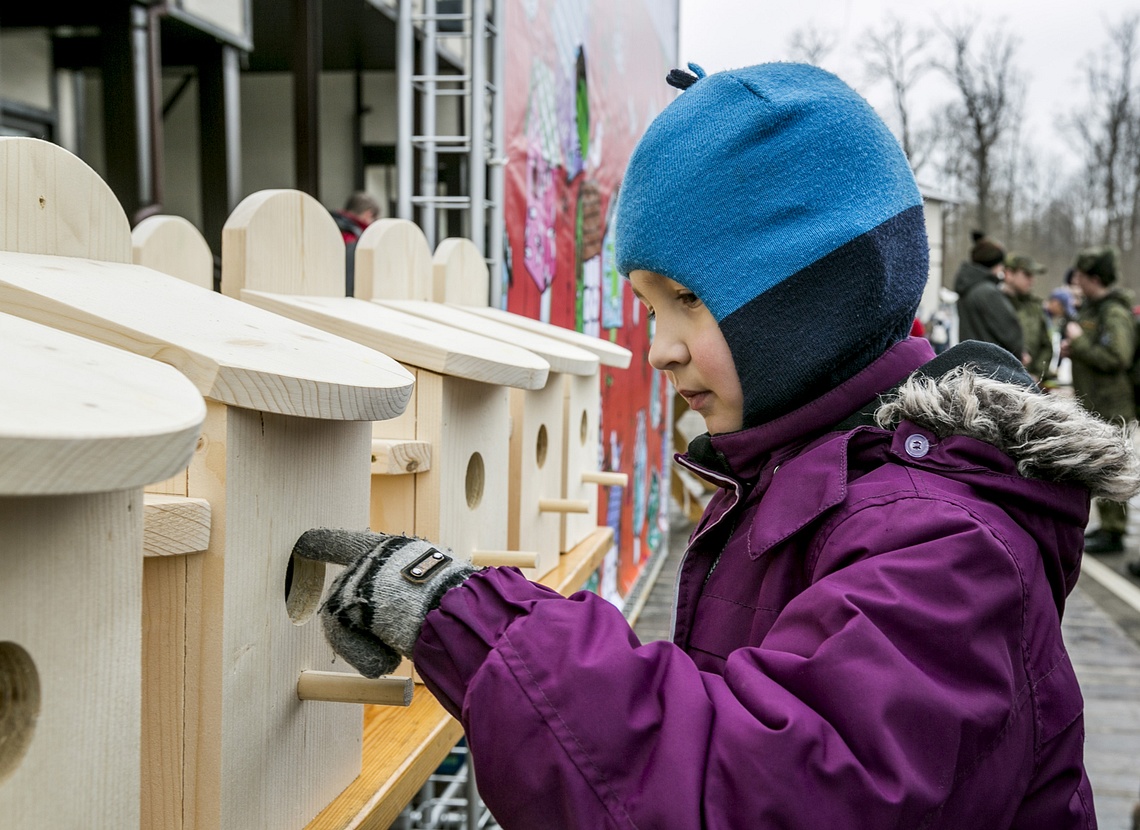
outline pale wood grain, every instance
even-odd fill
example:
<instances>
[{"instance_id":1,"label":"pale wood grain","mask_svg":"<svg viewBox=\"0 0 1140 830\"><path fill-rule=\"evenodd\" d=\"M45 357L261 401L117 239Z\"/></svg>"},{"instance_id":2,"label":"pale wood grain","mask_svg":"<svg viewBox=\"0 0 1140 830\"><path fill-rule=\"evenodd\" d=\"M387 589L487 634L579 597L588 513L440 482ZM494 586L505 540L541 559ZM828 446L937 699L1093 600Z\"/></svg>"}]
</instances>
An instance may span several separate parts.
<instances>
[{"instance_id":1,"label":"pale wood grain","mask_svg":"<svg viewBox=\"0 0 1140 830\"><path fill-rule=\"evenodd\" d=\"M549 363L551 373L568 373L580 375L597 375L600 361L594 354L564 341L552 338L481 316L472 314L458 307L438 303L408 300L395 301L386 299L378 304L495 340L531 351Z\"/></svg>"},{"instance_id":2,"label":"pale wood grain","mask_svg":"<svg viewBox=\"0 0 1140 830\"><path fill-rule=\"evenodd\" d=\"M381 305L352 298L300 296L246 290L241 293L245 302L352 340L378 350L403 363L459 378L522 388L541 388L547 380L550 365L532 352Z\"/></svg>"},{"instance_id":3,"label":"pale wood grain","mask_svg":"<svg viewBox=\"0 0 1140 830\"><path fill-rule=\"evenodd\" d=\"M425 472L431 468L431 445L424 441L397 439L373 438L371 446L371 471L373 475L401 475L421 472Z\"/></svg>"},{"instance_id":4,"label":"pale wood grain","mask_svg":"<svg viewBox=\"0 0 1140 830\"><path fill-rule=\"evenodd\" d=\"M434 298L432 252L420 228L408 220L388 218L374 222L365 229L357 243L354 262L354 296L364 300L383 299L409 299L430 300Z\"/></svg>"},{"instance_id":5,"label":"pale wood grain","mask_svg":"<svg viewBox=\"0 0 1140 830\"><path fill-rule=\"evenodd\" d=\"M472 553L472 564L478 567L512 566L514 567L535 569L538 565L539 553L531 551L477 550Z\"/></svg>"},{"instance_id":6,"label":"pale wood grain","mask_svg":"<svg viewBox=\"0 0 1140 830\"><path fill-rule=\"evenodd\" d=\"M509 390L504 387L446 377L423 370L417 370L417 439L429 442L433 448L432 470L415 476L415 528L417 535L441 542L468 562L474 550L519 549L508 543L508 475L510 415Z\"/></svg>"},{"instance_id":7,"label":"pale wood grain","mask_svg":"<svg viewBox=\"0 0 1140 830\"><path fill-rule=\"evenodd\" d=\"M141 486L168 477L188 464L205 414L203 399L186 379L168 366L6 314L0 314L0 475L0 493L11 495L95 492Z\"/></svg>"},{"instance_id":8,"label":"pale wood grain","mask_svg":"<svg viewBox=\"0 0 1140 830\"><path fill-rule=\"evenodd\" d=\"M387 707L365 707L363 764L360 776L307 826L304 830L386 830L462 736L462 728L423 687L417 687L410 707L406 710ZM600 565L613 543L613 530L601 527L559 560L559 564L540 581L566 595L576 592Z\"/></svg>"},{"instance_id":9,"label":"pale wood grain","mask_svg":"<svg viewBox=\"0 0 1140 830\"><path fill-rule=\"evenodd\" d=\"M617 472L595 472L583 472L581 476L581 482L589 484L597 484L607 486L628 486L628 474Z\"/></svg>"},{"instance_id":10,"label":"pale wood grain","mask_svg":"<svg viewBox=\"0 0 1140 830\"><path fill-rule=\"evenodd\" d=\"M537 504L539 512L562 513L572 513L583 514L588 512L588 502L584 500L558 499L539 499Z\"/></svg>"},{"instance_id":11,"label":"pale wood grain","mask_svg":"<svg viewBox=\"0 0 1140 830\"><path fill-rule=\"evenodd\" d=\"M39 688L39 708L31 732L27 750L0 786L0 825L16 828L139 828L139 765L141 686L142 556L142 492L141 487L110 492L68 496L0 497L0 643L17 645L31 658ZM0 760L7 752L18 727L7 716L8 697L0 731ZM0 679L0 686L20 682L12 675ZM27 685L20 684L12 695L18 700Z\"/></svg>"},{"instance_id":12,"label":"pale wood grain","mask_svg":"<svg viewBox=\"0 0 1140 830\"><path fill-rule=\"evenodd\" d=\"M331 215L316 199L300 190L261 190L244 198L226 220L222 238L222 293L238 299L243 289L267 291L296 295L343 296L345 289L345 258L343 238Z\"/></svg>"},{"instance_id":13,"label":"pale wood grain","mask_svg":"<svg viewBox=\"0 0 1140 830\"><path fill-rule=\"evenodd\" d=\"M123 209L108 185L83 161L58 145L37 139L21 137L1 137L0 142L0 199L3 205L0 250L37 254L55 254L129 264L132 257L129 222Z\"/></svg>"},{"instance_id":14,"label":"pale wood grain","mask_svg":"<svg viewBox=\"0 0 1140 830\"><path fill-rule=\"evenodd\" d=\"M214 259L207 242L195 226L183 217L171 215L155 215L142 220L131 232L133 262L180 279L204 289L212 290L214 283Z\"/></svg>"},{"instance_id":15,"label":"pale wood grain","mask_svg":"<svg viewBox=\"0 0 1140 830\"><path fill-rule=\"evenodd\" d=\"M540 555L536 568L522 571L530 578L539 578L557 565L561 544L561 522L559 513L542 509L542 503L552 505L562 499L564 462L563 453L564 409L562 375L555 375L545 389L534 391L511 390L510 408L513 428L510 441L509 462L509 524L508 549L534 551Z\"/></svg>"},{"instance_id":16,"label":"pale wood grain","mask_svg":"<svg viewBox=\"0 0 1140 830\"><path fill-rule=\"evenodd\" d=\"M303 531L319 526L366 527L370 424L295 418L212 404L205 432L207 440L190 465L190 492L215 506L210 546L205 556L199 599L203 625L190 633L202 653L197 669L187 672L187 686L198 696L186 725L186 734L194 737L192 770L188 770L186 828L273 828L302 826L358 775L360 760L360 711L349 706L296 699L296 680L304 670L335 670L338 666L313 613L333 572L314 562L310 570L293 569L293 590L303 595L286 602L286 579L293 544ZM307 609L308 616L290 616L289 607Z\"/></svg>"},{"instance_id":17,"label":"pale wood grain","mask_svg":"<svg viewBox=\"0 0 1140 830\"><path fill-rule=\"evenodd\" d=\"M142 667L141 827L151 830L179 830L184 827L183 812L186 797L185 776L188 744L185 712L189 695L186 682L187 666L195 665L194 655L187 651L187 630L193 619L190 597L201 590L200 578L203 554L149 558L144 561Z\"/></svg>"},{"instance_id":18,"label":"pale wood grain","mask_svg":"<svg viewBox=\"0 0 1140 830\"><path fill-rule=\"evenodd\" d=\"M598 526L598 483L614 483L621 474L598 472L600 419L601 415L601 387L598 379L566 375L564 379L564 421L566 428L563 435L564 481L562 495L566 499L586 501L588 508L585 513L566 513L560 519L560 550L567 551L591 533Z\"/></svg>"},{"instance_id":19,"label":"pale wood grain","mask_svg":"<svg viewBox=\"0 0 1140 830\"><path fill-rule=\"evenodd\" d=\"M432 257L433 275L433 294L431 298L434 302L481 306L487 305L490 297L490 280L487 262L474 243L467 238L446 238L439 243Z\"/></svg>"},{"instance_id":20,"label":"pale wood grain","mask_svg":"<svg viewBox=\"0 0 1140 830\"><path fill-rule=\"evenodd\" d=\"M168 363L183 372L205 397L249 409L323 419L380 420L400 413L411 393L411 377L397 363L376 351L134 264L116 264L84 259L0 252L0 304L7 312Z\"/></svg>"},{"instance_id":21,"label":"pale wood grain","mask_svg":"<svg viewBox=\"0 0 1140 830\"><path fill-rule=\"evenodd\" d=\"M479 304L458 305L462 310L542 335L549 338L561 340L567 343L594 353L603 366L624 369L630 365L632 357L630 350L604 339L530 318L525 316Z\"/></svg>"},{"instance_id":22,"label":"pale wood grain","mask_svg":"<svg viewBox=\"0 0 1140 830\"><path fill-rule=\"evenodd\" d=\"M175 556L205 551L209 543L211 510L208 502L203 499L147 493L145 497L144 526L144 556Z\"/></svg>"},{"instance_id":23,"label":"pale wood grain","mask_svg":"<svg viewBox=\"0 0 1140 830\"><path fill-rule=\"evenodd\" d=\"M338 672L316 671L302 671L297 683L297 695L299 700L406 707L411 704L414 683L410 677L383 677L371 679L362 676Z\"/></svg>"}]
</instances>

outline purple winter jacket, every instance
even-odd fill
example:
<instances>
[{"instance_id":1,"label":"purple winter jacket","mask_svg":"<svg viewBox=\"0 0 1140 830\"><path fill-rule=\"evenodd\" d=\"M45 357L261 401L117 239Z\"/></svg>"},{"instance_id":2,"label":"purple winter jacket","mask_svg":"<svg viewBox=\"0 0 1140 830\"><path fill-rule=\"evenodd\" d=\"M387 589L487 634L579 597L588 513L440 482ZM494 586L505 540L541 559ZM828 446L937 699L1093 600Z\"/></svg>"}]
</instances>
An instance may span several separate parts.
<instances>
[{"instance_id":1,"label":"purple winter jacket","mask_svg":"<svg viewBox=\"0 0 1140 830\"><path fill-rule=\"evenodd\" d=\"M678 575L673 642L640 643L616 607L586 591L566 599L506 568L483 570L447 593L425 622L414 660L429 688L464 725L484 801L506 830L570 828L941 828L1053 830L1096 827L1092 797L1082 760L1083 700L1060 634L1062 604L1077 579L1091 485L1047 479L1100 474L1056 448L1015 459L969 433L975 423L956 424L955 398L980 372L958 373L940 404L909 393L910 411L930 414L931 427L904 417L893 430L869 425L831 429L934 357L925 340L899 342L855 377L788 416L752 429L711 438L715 470L682 456L679 461L720 486L692 537ZM1110 429L1072 404L992 380L985 390L1009 406L996 421L1010 420L1029 396L1072 408L1037 419L1031 442L1068 417L1066 436Z\"/></svg>"}]
</instances>

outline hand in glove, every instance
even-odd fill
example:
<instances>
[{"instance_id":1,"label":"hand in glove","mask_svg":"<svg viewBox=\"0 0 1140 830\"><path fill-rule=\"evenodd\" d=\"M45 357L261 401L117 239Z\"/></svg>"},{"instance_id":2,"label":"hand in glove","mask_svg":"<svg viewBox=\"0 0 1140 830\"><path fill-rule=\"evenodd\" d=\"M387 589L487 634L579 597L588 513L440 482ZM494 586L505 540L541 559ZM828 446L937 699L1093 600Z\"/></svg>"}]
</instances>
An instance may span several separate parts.
<instances>
[{"instance_id":1,"label":"hand in glove","mask_svg":"<svg viewBox=\"0 0 1140 830\"><path fill-rule=\"evenodd\" d=\"M466 563L455 560L450 550L417 538L325 528L305 532L294 546L293 553L304 558L347 566L335 580L321 609L321 616L326 636L333 649L364 676L374 678L395 671L402 656L410 658L428 612L437 607L445 592L465 580L476 570Z\"/></svg>"}]
</instances>

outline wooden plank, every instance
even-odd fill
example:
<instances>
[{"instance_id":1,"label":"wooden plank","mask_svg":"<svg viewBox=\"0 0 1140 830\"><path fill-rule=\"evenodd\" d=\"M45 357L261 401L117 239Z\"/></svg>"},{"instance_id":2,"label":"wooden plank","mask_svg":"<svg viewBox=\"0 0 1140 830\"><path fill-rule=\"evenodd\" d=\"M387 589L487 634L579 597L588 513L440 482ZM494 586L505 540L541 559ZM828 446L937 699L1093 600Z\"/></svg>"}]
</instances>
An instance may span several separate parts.
<instances>
[{"instance_id":1,"label":"wooden plank","mask_svg":"<svg viewBox=\"0 0 1140 830\"><path fill-rule=\"evenodd\" d=\"M0 137L0 173L3 225L0 249L33 254L54 254L123 263L131 263L132 255L129 222L122 207L108 185L83 161L58 145L42 140L20 137Z\"/></svg>"},{"instance_id":2,"label":"wooden plank","mask_svg":"<svg viewBox=\"0 0 1140 830\"><path fill-rule=\"evenodd\" d=\"M411 377L398 364L376 351L134 264L115 264L75 258L0 252L0 304L7 312L167 363L182 371L205 397L254 410L322 419L381 420L400 413L411 393Z\"/></svg>"},{"instance_id":3,"label":"wooden plank","mask_svg":"<svg viewBox=\"0 0 1140 830\"><path fill-rule=\"evenodd\" d=\"M213 290L214 280L214 259L207 242L195 226L183 217L171 215L154 215L143 220L131 232L133 262L179 279L208 290Z\"/></svg>"},{"instance_id":4,"label":"wooden plank","mask_svg":"<svg viewBox=\"0 0 1140 830\"><path fill-rule=\"evenodd\" d=\"M609 341L583 333L539 321L525 316L479 304L475 303L467 305L458 304L458 307L467 312L533 332L549 338L562 340L567 343L594 353L602 365L622 369L628 368L631 362L632 354L629 350Z\"/></svg>"},{"instance_id":5,"label":"wooden plank","mask_svg":"<svg viewBox=\"0 0 1140 830\"><path fill-rule=\"evenodd\" d=\"M434 449L432 469L415 477L416 534L446 544L460 557L469 561L474 550L499 550L508 548L507 520L509 439L509 390L503 387L446 377L423 370L417 370L417 439L430 443Z\"/></svg>"},{"instance_id":6,"label":"wooden plank","mask_svg":"<svg viewBox=\"0 0 1140 830\"><path fill-rule=\"evenodd\" d=\"M187 628L192 618L187 599L202 588L195 577L200 576L202 553L193 556L147 557L143 569L142 728L141 826L153 830L180 830L183 826L183 810L186 797L185 777L187 738L185 711L187 704L187 665L195 665L195 660L187 650Z\"/></svg>"},{"instance_id":7,"label":"wooden plank","mask_svg":"<svg viewBox=\"0 0 1140 830\"><path fill-rule=\"evenodd\" d=\"M0 815L5 826L25 828L139 827L142 579L142 486L113 492L75 495L0 497L0 686L6 690L0 727Z\"/></svg>"},{"instance_id":8,"label":"wooden plank","mask_svg":"<svg viewBox=\"0 0 1140 830\"><path fill-rule=\"evenodd\" d=\"M390 218L377 221L367 227L358 241L354 261L354 297L365 300L380 298L430 300L434 298L432 252L420 228L408 220Z\"/></svg>"},{"instance_id":9,"label":"wooden plank","mask_svg":"<svg viewBox=\"0 0 1140 830\"><path fill-rule=\"evenodd\" d=\"M490 279L486 260L471 240L456 237L444 239L437 247L432 259L433 275L433 295L429 298L439 303L485 306L490 300Z\"/></svg>"},{"instance_id":10,"label":"wooden plank","mask_svg":"<svg viewBox=\"0 0 1140 830\"><path fill-rule=\"evenodd\" d=\"M176 556L205 551L209 544L211 510L209 503L203 499L146 493L144 504L144 555L148 557Z\"/></svg>"},{"instance_id":11,"label":"wooden plank","mask_svg":"<svg viewBox=\"0 0 1140 830\"><path fill-rule=\"evenodd\" d=\"M540 388L546 384L549 364L529 351L377 304L352 298L299 296L244 290L241 295L245 302L376 349L405 364L464 379L522 388Z\"/></svg>"},{"instance_id":12,"label":"wooden plank","mask_svg":"<svg viewBox=\"0 0 1140 830\"><path fill-rule=\"evenodd\" d=\"M315 198L301 191L277 189L259 191L242 200L227 219L223 229L222 244L222 293L240 299L242 289L270 291L292 295L343 296L345 284L345 260L343 239L330 213Z\"/></svg>"},{"instance_id":13,"label":"wooden plank","mask_svg":"<svg viewBox=\"0 0 1140 830\"><path fill-rule=\"evenodd\" d=\"M584 375L597 375L599 360L594 354L564 341L552 338L470 313L458 307L430 302L405 300L401 301L376 301L381 305L465 331L525 349L534 353L549 363L551 372Z\"/></svg>"},{"instance_id":14,"label":"wooden plank","mask_svg":"<svg viewBox=\"0 0 1140 830\"><path fill-rule=\"evenodd\" d=\"M431 469L431 445L424 441L377 438L373 437L371 447L371 475L400 475L424 472Z\"/></svg>"},{"instance_id":15,"label":"wooden plank","mask_svg":"<svg viewBox=\"0 0 1140 830\"><path fill-rule=\"evenodd\" d=\"M567 551L592 532L598 523L598 485L588 479L591 474L597 475L601 406L600 385L597 377L585 377L566 375L564 379L563 419L566 427L563 433L563 498L587 501L589 508L586 514L566 513L560 518L560 550Z\"/></svg>"},{"instance_id":16,"label":"wooden plank","mask_svg":"<svg viewBox=\"0 0 1140 830\"><path fill-rule=\"evenodd\" d=\"M192 780L187 780L187 828L270 828L302 826L357 776L360 763L360 710L340 704L298 700L295 684L303 670L335 671L345 666L332 654L314 614L333 571L318 563L294 563L290 554L297 536L315 526L366 527L371 425L288 417L211 404L204 446L191 465L191 492L218 506L204 565L200 597L201 619L211 622L193 632L202 653L196 672L187 671L187 686L199 695L185 733L194 736Z\"/></svg>"},{"instance_id":17,"label":"wooden plank","mask_svg":"<svg viewBox=\"0 0 1140 830\"><path fill-rule=\"evenodd\" d=\"M417 686L410 708L365 707L365 721L362 770L360 776L307 826L304 830L386 830L447 755L462 735L462 728L422 686ZM600 565L613 543L612 528L598 529L560 560L559 564L540 581L567 596L577 591Z\"/></svg>"},{"instance_id":18,"label":"wooden plank","mask_svg":"<svg viewBox=\"0 0 1140 830\"><path fill-rule=\"evenodd\" d=\"M206 410L201 397L187 380L167 366L6 314L0 314L0 449L0 492L8 495L93 492L123 489L166 478L187 466Z\"/></svg>"},{"instance_id":19,"label":"wooden plank","mask_svg":"<svg viewBox=\"0 0 1140 830\"><path fill-rule=\"evenodd\" d=\"M512 423L509 456L509 490L508 549L538 552L538 565L533 569L523 569L524 574L531 578L540 577L557 565L560 552L562 513L556 509L544 508L543 502L560 501L563 491L563 470L564 394L560 375L555 375L545 389L533 391L511 390L510 408Z\"/></svg>"}]
</instances>

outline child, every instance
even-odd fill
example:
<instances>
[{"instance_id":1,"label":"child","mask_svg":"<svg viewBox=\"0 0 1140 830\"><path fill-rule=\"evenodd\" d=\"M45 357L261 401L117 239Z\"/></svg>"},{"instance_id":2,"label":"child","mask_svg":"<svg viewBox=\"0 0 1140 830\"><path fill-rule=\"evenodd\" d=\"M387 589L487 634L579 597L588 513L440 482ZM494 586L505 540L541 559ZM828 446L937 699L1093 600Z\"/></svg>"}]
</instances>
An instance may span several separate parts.
<instances>
[{"instance_id":1,"label":"child","mask_svg":"<svg viewBox=\"0 0 1140 830\"><path fill-rule=\"evenodd\" d=\"M967 342L935 358L927 341L907 336L928 272L921 199L897 141L862 99L834 76L808 65L774 64L705 76L671 73L684 90L651 125L630 160L616 215L619 265L657 322L649 362L665 373L709 427L679 462L718 486L679 569L672 642L639 643L619 611L593 593L564 598L505 567L474 571L425 541L321 529L302 536L297 553L346 564L321 614L334 648L367 675L391 671L400 654L412 655L430 691L464 724L482 797L504 828L1024 828L1094 827L1092 795L1082 762L1082 699L1061 637L1060 614L1077 577L1090 491L1126 498L1140 487L1137 462L1121 429L1089 417L1073 401L1037 393L1018 360L996 346Z\"/></svg>"}]
</instances>

